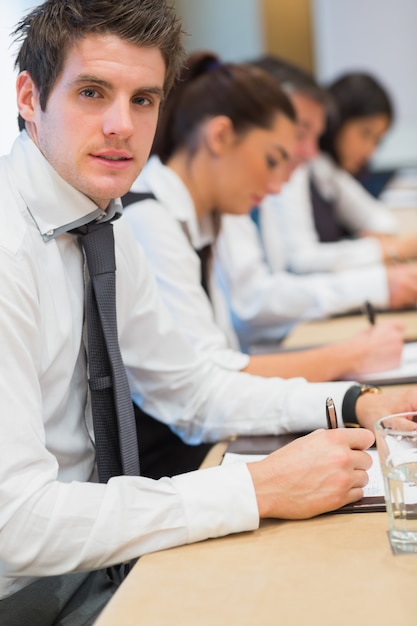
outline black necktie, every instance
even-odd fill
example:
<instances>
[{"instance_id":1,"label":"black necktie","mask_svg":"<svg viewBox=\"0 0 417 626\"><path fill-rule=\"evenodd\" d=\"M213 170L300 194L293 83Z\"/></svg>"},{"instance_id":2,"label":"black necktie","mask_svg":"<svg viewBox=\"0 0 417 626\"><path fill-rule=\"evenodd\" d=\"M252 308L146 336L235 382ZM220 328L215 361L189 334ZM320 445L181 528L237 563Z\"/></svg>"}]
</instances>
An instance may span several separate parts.
<instances>
[{"instance_id":1,"label":"black necktie","mask_svg":"<svg viewBox=\"0 0 417 626\"><path fill-rule=\"evenodd\" d=\"M313 210L313 214L314 224L320 241L326 243L338 241L352 236L352 232L349 232L339 221L335 209L335 202L331 200L327 200L320 191L313 177L310 177L310 193L311 203Z\"/></svg>"},{"instance_id":2,"label":"black necktie","mask_svg":"<svg viewBox=\"0 0 417 626\"><path fill-rule=\"evenodd\" d=\"M107 482L110 477L123 474L128 475L139 475L139 460L135 420L128 381L118 342L115 289L115 261L113 225L108 221L91 223L70 232L78 236L85 253L89 275L86 302L89 377L93 422L95 436L97 467L100 482Z\"/></svg>"},{"instance_id":3,"label":"black necktie","mask_svg":"<svg viewBox=\"0 0 417 626\"><path fill-rule=\"evenodd\" d=\"M195 251L199 257L201 265L201 285L206 293L206 294L210 300L210 289L209 291L210 274L212 259L212 244L207 244L202 248Z\"/></svg>"}]
</instances>

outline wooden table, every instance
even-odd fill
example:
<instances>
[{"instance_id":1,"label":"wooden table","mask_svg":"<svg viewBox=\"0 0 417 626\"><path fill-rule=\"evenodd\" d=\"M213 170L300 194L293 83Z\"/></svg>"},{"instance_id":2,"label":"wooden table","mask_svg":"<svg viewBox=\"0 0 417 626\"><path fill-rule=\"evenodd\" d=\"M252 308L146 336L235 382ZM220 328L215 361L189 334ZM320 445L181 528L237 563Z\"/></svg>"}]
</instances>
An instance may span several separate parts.
<instances>
[{"instance_id":1,"label":"wooden table","mask_svg":"<svg viewBox=\"0 0 417 626\"><path fill-rule=\"evenodd\" d=\"M366 513L344 514L333 513L308 520L296 521L264 520L258 530L158 552L141 558L96 622L94 626L213 626L269 626L276 623L288 626L353 626L391 626L396 623L406 626L415 626L417 619L417 597L415 590L417 575L417 555L393 555L387 536L387 513ZM228 444L221 441L209 452L203 466L208 467L219 464Z\"/></svg>"},{"instance_id":2,"label":"wooden table","mask_svg":"<svg viewBox=\"0 0 417 626\"><path fill-rule=\"evenodd\" d=\"M417 232L417 207L413 206L408 206L410 207L392 208L391 210L393 214L398 221L399 227L399 231L398 231L400 235L408 235L413 232Z\"/></svg>"},{"instance_id":3,"label":"wooden table","mask_svg":"<svg viewBox=\"0 0 417 626\"><path fill-rule=\"evenodd\" d=\"M364 315L356 314L352 315L340 316L324 319L311 321L299 324L282 343L283 348L296 348L327 344L345 340L350 338L356 333L369 327L369 323ZM405 329L405 341L417 341L417 310L408 310L406 311L377 313L377 319L381 321L387 321L395 319L399 319L404 323Z\"/></svg>"},{"instance_id":4,"label":"wooden table","mask_svg":"<svg viewBox=\"0 0 417 626\"><path fill-rule=\"evenodd\" d=\"M303 521L264 521L258 531L211 540L142 557L94 626L255 626L278 624L285 626L353 626L391 626L395 624L414 626L417 622L417 555L392 555L386 532L387 518L385 513L363 513L359 514L334 514Z\"/></svg>"}]
</instances>

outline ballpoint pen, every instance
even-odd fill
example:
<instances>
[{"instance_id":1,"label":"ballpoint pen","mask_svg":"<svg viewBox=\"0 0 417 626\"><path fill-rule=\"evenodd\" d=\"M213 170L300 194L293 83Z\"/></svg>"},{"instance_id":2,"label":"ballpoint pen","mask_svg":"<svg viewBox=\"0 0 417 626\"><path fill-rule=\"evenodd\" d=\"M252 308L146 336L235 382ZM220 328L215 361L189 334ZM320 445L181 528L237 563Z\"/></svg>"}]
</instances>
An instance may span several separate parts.
<instances>
[{"instance_id":1,"label":"ballpoint pen","mask_svg":"<svg viewBox=\"0 0 417 626\"><path fill-rule=\"evenodd\" d=\"M338 428L338 424L336 411L333 399L329 396L326 400L326 413L327 425L328 429L333 429Z\"/></svg>"},{"instance_id":2,"label":"ballpoint pen","mask_svg":"<svg viewBox=\"0 0 417 626\"><path fill-rule=\"evenodd\" d=\"M369 321L372 326L375 325L375 311L373 305L368 301L366 301L364 305L367 317Z\"/></svg>"}]
</instances>

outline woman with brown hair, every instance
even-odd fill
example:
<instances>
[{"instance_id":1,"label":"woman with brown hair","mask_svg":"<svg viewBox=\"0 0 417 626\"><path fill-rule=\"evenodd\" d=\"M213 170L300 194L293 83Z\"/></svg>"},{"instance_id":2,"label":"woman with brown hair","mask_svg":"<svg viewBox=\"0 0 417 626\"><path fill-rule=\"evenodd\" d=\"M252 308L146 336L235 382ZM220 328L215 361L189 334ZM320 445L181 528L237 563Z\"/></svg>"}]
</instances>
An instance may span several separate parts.
<instances>
[{"instance_id":1,"label":"woman with brown hair","mask_svg":"<svg viewBox=\"0 0 417 626\"><path fill-rule=\"evenodd\" d=\"M264 376L294 377L302 376L312 381L323 381L352 376L356 373L393 367L399 362L402 345L400 328L394 324L376 326L343 343L294 353L282 353L250 356L241 352L232 328L228 305L215 277L217 264L216 237L220 229L223 214L245 215L268 194L277 194L288 175L287 163L295 143L295 112L275 79L259 68L247 65L223 64L211 53L198 53L190 57L184 75L170 95L162 111L152 156L131 191L151 193L145 198L130 196L126 215L154 270L163 299L178 323L197 350L208 352L214 361L226 368ZM303 299L304 293L293 289L293 299Z\"/></svg>"}]
</instances>

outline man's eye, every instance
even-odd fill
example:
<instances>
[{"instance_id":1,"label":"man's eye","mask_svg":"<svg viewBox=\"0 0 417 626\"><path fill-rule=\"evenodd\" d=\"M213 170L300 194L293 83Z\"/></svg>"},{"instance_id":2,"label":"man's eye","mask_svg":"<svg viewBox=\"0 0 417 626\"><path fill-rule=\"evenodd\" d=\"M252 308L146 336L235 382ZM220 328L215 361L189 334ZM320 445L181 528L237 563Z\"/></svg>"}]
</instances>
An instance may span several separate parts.
<instances>
[{"instance_id":1,"label":"man's eye","mask_svg":"<svg viewBox=\"0 0 417 626\"><path fill-rule=\"evenodd\" d=\"M134 103L139 105L142 106L147 106L151 104L151 100L148 98L143 96L139 96L133 99L133 101Z\"/></svg>"},{"instance_id":2,"label":"man's eye","mask_svg":"<svg viewBox=\"0 0 417 626\"><path fill-rule=\"evenodd\" d=\"M88 98L93 98L97 97L97 92L95 89L89 88L85 88L87 89L83 89L81 92L82 95Z\"/></svg>"}]
</instances>

